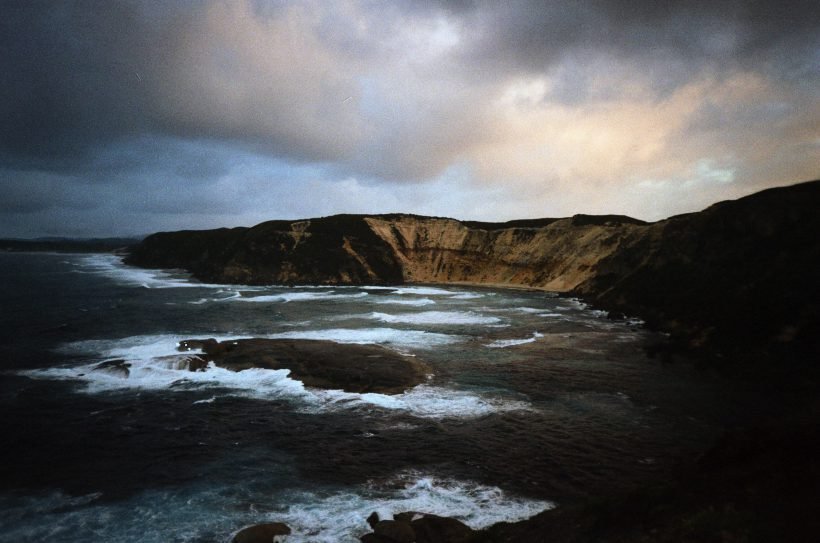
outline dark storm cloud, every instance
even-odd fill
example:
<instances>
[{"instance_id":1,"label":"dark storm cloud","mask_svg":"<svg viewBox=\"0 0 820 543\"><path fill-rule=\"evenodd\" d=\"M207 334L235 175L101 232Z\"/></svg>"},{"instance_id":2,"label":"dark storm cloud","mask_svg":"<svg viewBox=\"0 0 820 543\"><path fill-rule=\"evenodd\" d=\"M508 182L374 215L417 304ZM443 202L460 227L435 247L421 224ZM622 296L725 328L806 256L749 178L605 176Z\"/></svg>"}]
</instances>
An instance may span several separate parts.
<instances>
[{"instance_id":1,"label":"dark storm cloud","mask_svg":"<svg viewBox=\"0 0 820 543\"><path fill-rule=\"evenodd\" d=\"M644 55L655 53L670 53L693 60L734 62L748 60L758 62L761 53L767 55L786 45L791 52L810 52L817 47L818 10L816 2L803 0L767 1L729 1L699 2L690 0L658 2L651 0L583 0L572 2L547 2L535 0L505 2L462 2L455 5L445 1L441 7L462 17L477 45L471 52L478 57L494 57L504 60L508 66L524 66L538 70L570 48L603 48L617 56L624 54Z\"/></svg>"},{"instance_id":2,"label":"dark storm cloud","mask_svg":"<svg viewBox=\"0 0 820 543\"><path fill-rule=\"evenodd\" d=\"M0 148L5 162L30 167L32 159L42 160L38 165L61 170L88 159L88 151L97 144L139 134L157 133L196 138L231 139L263 151L307 159L336 158L345 152L346 140L331 126L317 126L322 119L355 130L356 119L325 108L318 95L336 87L341 100L351 91L327 69L328 59L310 58L305 62L285 49L298 41L300 28L282 37L282 28L274 28L268 43L253 34L256 10L246 14L240 5L197 2L179 3L127 2L114 0L102 2L14 2L4 5L0 34L0 69L4 75L0 106L4 124L0 137ZM309 42L299 53L311 54Z\"/></svg>"},{"instance_id":3,"label":"dark storm cloud","mask_svg":"<svg viewBox=\"0 0 820 543\"><path fill-rule=\"evenodd\" d=\"M0 107L5 121L0 136L0 144L9 160L37 157L51 157L57 160L81 157L88 146L102 139L120 136L145 127L145 102L135 90L136 74L156 42L151 29L125 4L118 2L106 3L104 9L92 2L65 3L26 1L4 4L0 35L0 68L3 74L3 92Z\"/></svg>"}]
</instances>

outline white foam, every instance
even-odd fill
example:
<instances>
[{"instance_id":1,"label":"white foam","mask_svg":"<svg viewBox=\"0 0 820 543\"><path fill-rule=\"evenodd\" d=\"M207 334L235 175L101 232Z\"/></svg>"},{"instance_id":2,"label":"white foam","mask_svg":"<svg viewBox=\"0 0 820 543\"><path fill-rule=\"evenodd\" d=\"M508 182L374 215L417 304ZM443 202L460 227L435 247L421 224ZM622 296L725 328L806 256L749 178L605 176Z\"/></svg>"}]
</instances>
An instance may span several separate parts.
<instances>
[{"instance_id":1,"label":"white foam","mask_svg":"<svg viewBox=\"0 0 820 543\"><path fill-rule=\"evenodd\" d=\"M477 418L495 413L515 411L531 411L533 406L525 402L494 397L482 396L477 393L430 385L419 385L402 394L390 395L372 393L354 394L335 391L326 391L325 394L335 396L342 405L351 402L370 405L389 410L403 411L421 418L441 419L448 418Z\"/></svg>"},{"instance_id":2,"label":"white foam","mask_svg":"<svg viewBox=\"0 0 820 543\"><path fill-rule=\"evenodd\" d=\"M236 291L232 292L229 292L227 296L218 297L202 298L196 301L191 301L187 303L197 305L201 305L207 303L218 302L222 302L234 299L238 299L242 296L240 292ZM220 291L219 294L225 293L224 291Z\"/></svg>"},{"instance_id":3,"label":"white foam","mask_svg":"<svg viewBox=\"0 0 820 543\"><path fill-rule=\"evenodd\" d=\"M500 412L531 410L531 406L525 402L482 396L475 393L425 385L417 386L402 394L392 395L369 393L361 394L335 390L307 389L300 381L287 377L291 371L254 368L236 372L209 364L204 371L192 372L167 360L129 360L129 375L114 371L95 370L97 363L71 367L63 367L25 371L21 373L35 379L72 380L84 383L82 391L89 394L109 392L137 392L146 390L179 392L192 390L223 389L231 395L266 400L289 400L295 402L295 408L301 412L317 413L370 407L403 412L422 418L474 418ZM209 399L195 401L193 404L213 403L215 396Z\"/></svg>"},{"instance_id":4,"label":"white foam","mask_svg":"<svg viewBox=\"0 0 820 543\"><path fill-rule=\"evenodd\" d=\"M500 323L502 319L492 316L488 316L473 312L455 311L426 311L415 313L404 313L392 314L377 312L351 317L376 320L388 323L419 324L470 325L483 325Z\"/></svg>"},{"instance_id":5,"label":"white foam","mask_svg":"<svg viewBox=\"0 0 820 543\"><path fill-rule=\"evenodd\" d=\"M103 358L121 358L127 360L144 360L171 355L180 355L177 347L181 341L197 337L203 337L203 335L190 334L186 335L164 334L144 335L112 339L86 340L64 344L59 348L59 352L70 354L81 354ZM207 337L221 341L225 341L249 338L251 336L225 335L207 335ZM199 351L186 351L190 353Z\"/></svg>"},{"instance_id":6,"label":"white foam","mask_svg":"<svg viewBox=\"0 0 820 543\"><path fill-rule=\"evenodd\" d=\"M370 407L401 411L423 418L472 418L498 412L532 409L528 403L442 387L421 385L397 395L348 393L340 390L308 389L299 381L289 377L290 371L255 368L236 372L210 364L201 371L189 371L186 357L199 351L178 352L176 345L187 337L171 335L150 335L108 340L90 340L68 344L61 349L65 352L93 356L95 360L85 364L22 371L22 375L37 379L78 381L83 384L81 391L90 394L149 390L162 391L179 391L225 389L228 394L266 400L283 399L295 402L297 409L309 412ZM349 343L373 343L418 347L454 341L457 337L418 331L408 331L385 328L362 330L326 330L283 333L273 336L283 338L328 339L345 340ZM100 359L122 359L127 365L127 373L122 365L102 370L98 367ZM232 338L216 337L222 342ZM210 403L213 399L195 403Z\"/></svg>"},{"instance_id":7,"label":"white foam","mask_svg":"<svg viewBox=\"0 0 820 543\"><path fill-rule=\"evenodd\" d=\"M534 314L541 313L545 311L544 308L522 307L521 307L514 308L514 311L524 313L529 313Z\"/></svg>"},{"instance_id":8,"label":"white foam","mask_svg":"<svg viewBox=\"0 0 820 543\"><path fill-rule=\"evenodd\" d=\"M531 338L515 339L497 340L485 346L491 348L505 348L513 346L531 343L535 342L539 338L543 337L543 333L535 332Z\"/></svg>"},{"instance_id":9,"label":"white foam","mask_svg":"<svg viewBox=\"0 0 820 543\"><path fill-rule=\"evenodd\" d=\"M301 301L330 300L338 300L362 298L368 296L368 292L346 293L342 294L331 291L312 291L304 292L297 291L293 292L285 292L275 294L232 298L232 300L246 302L266 303L279 302L283 303Z\"/></svg>"},{"instance_id":10,"label":"white foam","mask_svg":"<svg viewBox=\"0 0 820 543\"><path fill-rule=\"evenodd\" d=\"M466 293L462 293L453 295L450 299L459 300L468 300L484 298L487 294L481 293L464 292Z\"/></svg>"},{"instance_id":11,"label":"white foam","mask_svg":"<svg viewBox=\"0 0 820 543\"><path fill-rule=\"evenodd\" d=\"M453 296L461 293L441 288L418 286L411 286L409 287L400 287L395 289L395 294L404 295L435 296Z\"/></svg>"},{"instance_id":12,"label":"white foam","mask_svg":"<svg viewBox=\"0 0 820 543\"><path fill-rule=\"evenodd\" d=\"M414 330L403 330L383 327L358 329L340 328L312 330L296 330L272 334L267 337L273 338L331 340L339 343L360 344L377 344L389 347L420 349L425 349L458 342L462 340L461 336Z\"/></svg>"},{"instance_id":13,"label":"white foam","mask_svg":"<svg viewBox=\"0 0 820 543\"><path fill-rule=\"evenodd\" d=\"M393 298L389 298L384 298L372 300L371 301L377 304L393 305L416 306L435 305L437 302L429 298L407 299Z\"/></svg>"},{"instance_id":14,"label":"white foam","mask_svg":"<svg viewBox=\"0 0 820 543\"><path fill-rule=\"evenodd\" d=\"M554 506L551 502L525 499L510 495L496 487L418 472L403 472L386 484L371 483L342 490L329 489L295 492L287 488L277 493L256 494L245 485L239 486L197 481L172 489L150 490L119 500L100 500L100 493L75 498L59 493L35 496L0 496L4 514L0 518L0 528L7 541L138 541L142 543L164 543L168 541L230 541L238 529L249 524L264 522L285 522L294 532L285 539L288 543L357 543L362 535L370 531L365 519L375 510L385 519L401 511L417 511L458 518L476 530L498 522L522 520Z\"/></svg>"},{"instance_id":15,"label":"white foam","mask_svg":"<svg viewBox=\"0 0 820 543\"><path fill-rule=\"evenodd\" d=\"M543 511L554 507L553 502L524 499L508 495L498 488L467 481L462 481L413 472L399 474L389 486L389 491L372 485L359 492L343 492L321 497L310 493L303 493L295 496L297 502L281 512L269 513L268 520L285 522L294 531L287 539L288 543L352 543L371 529L362 521L375 511L383 519L390 519L396 513L407 511L416 511L442 516L457 518L474 529L481 529L502 521L514 522L528 518Z\"/></svg>"},{"instance_id":16,"label":"white foam","mask_svg":"<svg viewBox=\"0 0 820 543\"><path fill-rule=\"evenodd\" d=\"M210 285L197 282L189 277L176 275L166 271L127 267L119 256L107 254L95 254L84 256L80 259L80 271L99 274L110 278L121 284L132 286L141 286L147 288L221 287L223 285Z\"/></svg>"},{"instance_id":17,"label":"white foam","mask_svg":"<svg viewBox=\"0 0 820 543\"><path fill-rule=\"evenodd\" d=\"M141 360L127 359L129 372L127 376L115 371L102 371L95 368L97 363L71 367L62 367L27 371L22 373L32 378L63 380L76 380L84 383L84 391L90 394L117 391L135 391L148 390L179 391L208 388L224 388L262 399L301 399L310 401L311 397L301 382L288 377L290 370L249 369L237 372L215 366L211 364L203 371L192 372L172 361L159 359Z\"/></svg>"}]
</instances>

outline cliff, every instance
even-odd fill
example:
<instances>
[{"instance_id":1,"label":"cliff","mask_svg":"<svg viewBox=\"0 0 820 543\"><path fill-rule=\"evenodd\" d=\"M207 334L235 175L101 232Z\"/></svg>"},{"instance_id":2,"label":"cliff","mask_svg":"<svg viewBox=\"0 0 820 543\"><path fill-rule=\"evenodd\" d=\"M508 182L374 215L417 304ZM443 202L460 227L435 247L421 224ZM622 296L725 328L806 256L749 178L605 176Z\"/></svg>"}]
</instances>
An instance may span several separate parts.
<instances>
[{"instance_id":1,"label":"cliff","mask_svg":"<svg viewBox=\"0 0 820 543\"><path fill-rule=\"evenodd\" d=\"M339 215L330 217L295 221L269 221L250 228L154 233L133 249L127 259L128 264L146 267L185 269L202 281L249 284L352 284L453 283L460 282L541 288L558 292L567 292L594 276L596 263L616 251L622 242L646 225L642 221L620 216L595 217L580 215L565 219L547 219L506 223L469 223L452 219L402 215Z\"/></svg>"},{"instance_id":2,"label":"cliff","mask_svg":"<svg viewBox=\"0 0 820 543\"><path fill-rule=\"evenodd\" d=\"M470 283L537 288L578 295L602 308L644 318L651 325L671 332L674 343L686 349L703 350L717 356L737 352L785 352L811 355L818 354L818 290L820 181L767 190L735 201L718 203L701 212L678 216L651 224L618 215L527 220L498 223L464 222L452 219L402 215L343 215L299 221L271 221L249 228L160 233L150 236L133 249L126 262L137 266L186 269L202 281L253 284L328 284Z\"/></svg>"}]
</instances>

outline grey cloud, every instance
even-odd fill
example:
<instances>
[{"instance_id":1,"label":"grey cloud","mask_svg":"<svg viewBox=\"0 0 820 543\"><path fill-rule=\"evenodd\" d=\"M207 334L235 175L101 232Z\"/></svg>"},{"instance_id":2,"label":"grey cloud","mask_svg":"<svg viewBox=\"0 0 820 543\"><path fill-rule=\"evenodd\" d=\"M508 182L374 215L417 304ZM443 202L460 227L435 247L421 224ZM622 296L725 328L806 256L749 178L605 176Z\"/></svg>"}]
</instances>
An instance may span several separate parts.
<instances>
[{"instance_id":1,"label":"grey cloud","mask_svg":"<svg viewBox=\"0 0 820 543\"><path fill-rule=\"evenodd\" d=\"M707 65L722 70L754 67L786 78L807 73L810 65L817 66L817 51L820 44L817 3L800 0L788 0L783 2L743 1L715 2L628 0L585 1L560 3L531 0L512 2L473 2L456 11L463 21L471 42L465 53L468 61L488 66L487 70L495 74L515 72L541 73L572 55L591 51L638 63L646 69L655 70L660 90L670 90L687 79L687 75Z\"/></svg>"},{"instance_id":2,"label":"grey cloud","mask_svg":"<svg viewBox=\"0 0 820 543\"><path fill-rule=\"evenodd\" d=\"M174 4L161 7L149 2L16 2L5 6L0 36L0 70L4 75L0 112L5 122L0 132L0 152L6 162L39 161L40 166L62 170L68 160L86 161L90 147L113 140L153 132L193 138L232 139L259 150L310 160L338 159L348 153L357 129L358 118L337 105L356 90L344 72L334 73L335 60L314 49L308 28L289 28L287 22L272 28L272 22L244 13L241 4L192 2L183 8Z\"/></svg>"}]
</instances>

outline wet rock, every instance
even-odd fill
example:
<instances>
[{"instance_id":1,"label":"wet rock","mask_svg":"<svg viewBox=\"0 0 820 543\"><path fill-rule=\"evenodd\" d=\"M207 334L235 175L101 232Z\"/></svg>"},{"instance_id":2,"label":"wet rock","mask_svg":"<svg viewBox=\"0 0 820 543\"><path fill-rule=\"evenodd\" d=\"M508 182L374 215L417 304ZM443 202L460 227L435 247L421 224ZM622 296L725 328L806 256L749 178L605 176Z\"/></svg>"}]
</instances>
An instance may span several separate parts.
<instances>
[{"instance_id":1,"label":"wet rock","mask_svg":"<svg viewBox=\"0 0 820 543\"><path fill-rule=\"evenodd\" d=\"M383 520L375 524L373 528L375 534L394 543L413 543L416 539L416 535L414 530L408 522L395 520Z\"/></svg>"},{"instance_id":2,"label":"wet rock","mask_svg":"<svg viewBox=\"0 0 820 543\"><path fill-rule=\"evenodd\" d=\"M156 359L153 360L164 363L168 369L177 370L187 370L192 372L203 371L207 368L208 361L205 357L198 355L171 355L154 358Z\"/></svg>"},{"instance_id":3,"label":"wet rock","mask_svg":"<svg viewBox=\"0 0 820 543\"><path fill-rule=\"evenodd\" d=\"M369 533L360 537L360 541L363 543L394 543L393 541L383 536L378 535L374 533Z\"/></svg>"},{"instance_id":4,"label":"wet rock","mask_svg":"<svg viewBox=\"0 0 820 543\"><path fill-rule=\"evenodd\" d=\"M434 515L424 515L423 517L412 521L411 525L414 531L416 538L416 543L461 543L469 541L474 532L470 527L455 519L447 517L442 517Z\"/></svg>"},{"instance_id":5,"label":"wet rock","mask_svg":"<svg viewBox=\"0 0 820 543\"><path fill-rule=\"evenodd\" d=\"M368 524L369 524L371 528L374 528L375 526L380 520L378 513L374 511L370 514L366 520Z\"/></svg>"},{"instance_id":6,"label":"wet rock","mask_svg":"<svg viewBox=\"0 0 820 543\"><path fill-rule=\"evenodd\" d=\"M232 540L232 543L268 543L284 541L284 536L289 535L292 531L285 523L265 523L251 526L244 528L237 533Z\"/></svg>"},{"instance_id":7,"label":"wet rock","mask_svg":"<svg viewBox=\"0 0 820 543\"><path fill-rule=\"evenodd\" d=\"M404 356L379 346L338 344L330 341L277 339L264 339L256 338L218 342L211 340L190 339L180 342L180 350L200 349L204 352L200 356L206 365L210 361L220 367L235 371L257 368L277 370L282 369L290 370L290 377L300 381L309 387L328 389L340 389L348 392L396 394L425 382L430 371L426 365L415 358Z\"/></svg>"},{"instance_id":8,"label":"wet rock","mask_svg":"<svg viewBox=\"0 0 820 543\"><path fill-rule=\"evenodd\" d=\"M373 529L373 533L367 534L359 539L364 543L467 543L475 536L475 532L469 527L456 519L417 512L404 512L394 515L394 520L369 521L379 518L375 513L369 517L368 521Z\"/></svg>"},{"instance_id":9,"label":"wet rock","mask_svg":"<svg viewBox=\"0 0 820 543\"><path fill-rule=\"evenodd\" d=\"M201 350L204 352L212 351L217 348L218 344L215 338L202 339L204 340L196 339L191 339L180 341L176 350L184 352L195 350Z\"/></svg>"},{"instance_id":10,"label":"wet rock","mask_svg":"<svg viewBox=\"0 0 820 543\"><path fill-rule=\"evenodd\" d=\"M208 362L205 358L197 356L193 356L191 357L187 357L187 369L192 372L203 371L207 368Z\"/></svg>"},{"instance_id":11,"label":"wet rock","mask_svg":"<svg viewBox=\"0 0 820 543\"><path fill-rule=\"evenodd\" d=\"M103 372L117 377L128 378L130 374L130 369L131 364L122 359L113 359L104 361L96 365L92 370Z\"/></svg>"}]
</instances>

